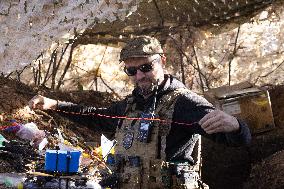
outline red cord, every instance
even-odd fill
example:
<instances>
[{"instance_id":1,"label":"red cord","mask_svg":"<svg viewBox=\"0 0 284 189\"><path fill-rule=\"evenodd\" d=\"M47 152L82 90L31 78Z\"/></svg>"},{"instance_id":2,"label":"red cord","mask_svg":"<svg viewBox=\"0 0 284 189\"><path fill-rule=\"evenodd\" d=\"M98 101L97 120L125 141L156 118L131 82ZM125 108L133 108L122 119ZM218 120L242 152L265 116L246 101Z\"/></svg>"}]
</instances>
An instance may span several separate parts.
<instances>
[{"instance_id":1,"label":"red cord","mask_svg":"<svg viewBox=\"0 0 284 189\"><path fill-rule=\"evenodd\" d=\"M182 125L191 126L198 123L199 122L188 123L178 122L169 120L165 120L157 118L139 118L135 117L119 116L113 116L101 114L95 113L88 113L83 114L83 113L70 112L59 110L54 110L60 112L67 114L80 115L86 116L91 115L99 117L102 117L114 119L119 119L136 120L142 120L157 121L162 122L166 124L170 124L174 123L175 124ZM9 126L0 126L0 130L3 130L10 127L11 127L15 126L13 125Z\"/></svg>"},{"instance_id":2,"label":"red cord","mask_svg":"<svg viewBox=\"0 0 284 189\"><path fill-rule=\"evenodd\" d=\"M136 120L142 120L157 121L166 123L170 124L172 123L182 125L191 126L198 123L199 122L188 123L178 122L169 120L165 120L157 118L139 118L135 117L119 116L113 116L107 115L96 113L82 113L70 112L59 110L54 110L60 112L67 114L80 115L86 116L91 115L99 117L102 117L114 119L119 119Z\"/></svg>"}]
</instances>

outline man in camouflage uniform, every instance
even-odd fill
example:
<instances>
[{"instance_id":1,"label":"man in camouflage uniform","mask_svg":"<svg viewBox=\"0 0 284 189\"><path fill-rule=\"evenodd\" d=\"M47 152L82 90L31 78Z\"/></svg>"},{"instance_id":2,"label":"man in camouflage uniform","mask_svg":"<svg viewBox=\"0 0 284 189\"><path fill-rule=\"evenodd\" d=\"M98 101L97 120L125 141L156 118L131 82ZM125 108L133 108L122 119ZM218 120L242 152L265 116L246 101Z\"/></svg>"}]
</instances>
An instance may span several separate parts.
<instances>
[{"instance_id":1,"label":"man in camouflage uniform","mask_svg":"<svg viewBox=\"0 0 284 189\"><path fill-rule=\"evenodd\" d=\"M200 134L217 142L226 144L230 146L247 145L250 141L251 137L249 129L245 123L219 110L215 110L213 106L204 99L186 88L181 82L171 75L165 73L164 67L166 62L166 58L159 42L156 38L144 36L133 39L121 50L120 59L124 64L124 71L136 85L131 95L107 108L101 109L94 107L82 106L70 103L61 102L41 96L36 96L29 102L30 108L52 109L56 109L63 115L74 121L91 126L95 129L114 133L117 142L114 155L109 155L107 163L114 173L101 182L104 187L119 188L147 188L151 189L166 188L198 188L198 175L193 168L195 163L191 155L195 144L197 140L196 135ZM96 116L94 114L101 114L111 116L111 118ZM124 116L127 118L121 119L114 119L113 116ZM75 112L80 114L70 114L65 112Z\"/></svg>"}]
</instances>

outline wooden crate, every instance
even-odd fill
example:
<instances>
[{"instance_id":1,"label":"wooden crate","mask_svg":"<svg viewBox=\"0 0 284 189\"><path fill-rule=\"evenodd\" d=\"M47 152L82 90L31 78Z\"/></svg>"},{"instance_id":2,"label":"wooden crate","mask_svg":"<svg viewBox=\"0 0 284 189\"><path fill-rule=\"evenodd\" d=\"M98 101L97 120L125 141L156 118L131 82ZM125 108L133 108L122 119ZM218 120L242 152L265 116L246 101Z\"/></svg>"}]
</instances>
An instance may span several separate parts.
<instances>
[{"instance_id":1,"label":"wooden crate","mask_svg":"<svg viewBox=\"0 0 284 189\"><path fill-rule=\"evenodd\" d=\"M259 133L273 129L275 127L273 115L268 91L264 90L260 90L259 88L253 86L249 83L245 82L237 85L221 87L207 91L204 96L210 102L217 108L229 114L244 120L249 126L252 133Z\"/></svg>"}]
</instances>

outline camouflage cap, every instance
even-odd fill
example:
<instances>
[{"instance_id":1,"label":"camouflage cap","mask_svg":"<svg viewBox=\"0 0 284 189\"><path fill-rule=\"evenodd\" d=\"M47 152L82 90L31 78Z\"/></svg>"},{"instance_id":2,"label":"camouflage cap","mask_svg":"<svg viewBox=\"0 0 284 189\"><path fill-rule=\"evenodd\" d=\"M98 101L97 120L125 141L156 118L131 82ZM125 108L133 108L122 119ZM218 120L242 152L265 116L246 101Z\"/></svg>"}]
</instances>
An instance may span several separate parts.
<instances>
[{"instance_id":1,"label":"camouflage cap","mask_svg":"<svg viewBox=\"0 0 284 189\"><path fill-rule=\"evenodd\" d=\"M128 42L125 47L121 50L120 55L120 61L123 61L129 58L140 57L147 57L156 54L163 54L163 51L160 43L156 38L148 36L141 36L136 38L135 38Z\"/></svg>"}]
</instances>

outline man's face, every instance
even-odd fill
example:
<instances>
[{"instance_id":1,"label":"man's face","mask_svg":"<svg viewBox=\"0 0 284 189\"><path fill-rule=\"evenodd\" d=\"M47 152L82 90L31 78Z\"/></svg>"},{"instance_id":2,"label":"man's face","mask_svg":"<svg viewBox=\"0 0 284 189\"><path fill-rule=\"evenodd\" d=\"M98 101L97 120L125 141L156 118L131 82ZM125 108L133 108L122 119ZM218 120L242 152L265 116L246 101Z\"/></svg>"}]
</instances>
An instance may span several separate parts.
<instances>
[{"instance_id":1,"label":"man's face","mask_svg":"<svg viewBox=\"0 0 284 189\"><path fill-rule=\"evenodd\" d=\"M125 65L125 71L129 70L132 76L129 76L131 79L135 84L135 85L141 89L143 95L145 96L149 95L153 91L155 86L159 80L159 85L164 79L163 60L161 56L159 55L152 55L154 56L146 57L130 58L124 61Z\"/></svg>"}]
</instances>

